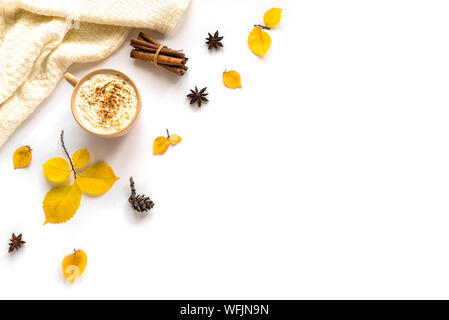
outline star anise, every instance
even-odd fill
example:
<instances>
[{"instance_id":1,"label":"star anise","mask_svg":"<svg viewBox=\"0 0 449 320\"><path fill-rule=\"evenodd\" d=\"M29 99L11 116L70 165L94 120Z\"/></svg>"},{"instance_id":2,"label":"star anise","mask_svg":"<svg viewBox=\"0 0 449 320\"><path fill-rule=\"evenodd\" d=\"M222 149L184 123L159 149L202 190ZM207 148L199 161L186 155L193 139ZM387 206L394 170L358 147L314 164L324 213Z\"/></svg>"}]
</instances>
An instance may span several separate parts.
<instances>
[{"instance_id":1,"label":"star anise","mask_svg":"<svg viewBox=\"0 0 449 320\"><path fill-rule=\"evenodd\" d=\"M22 240L22 234L21 234L17 236L13 233L12 235L12 239L10 239L9 248L8 253L12 253L14 250L18 251L22 246L22 245L26 243L26 242Z\"/></svg>"},{"instance_id":2,"label":"star anise","mask_svg":"<svg viewBox=\"0 0 449 320\"><path fill-rule=\"evenodd\" d=\"M208 102L209 100L205 97L209 94L205 92L207 88L207 87L204 88L199 91L198 90L196 86L195 87L195 91L191 89L191 93L186 96L191 99L190 104L195 104L193 103L197 102L199 107L201 107L203 101Z\"/></svg>"},{"instance_id":3,"label":"star anise","mask_svg":"<svg viewBox=\"0 0 449 320\"><path fill-rule=\"evenodd\" d=\"M209 33L208 32L209 37L207 38L206 39L206 44L208 44L208 48L209 50L213 48L218 49L219 47L223 47L223 45L221 42L221 40L225 37L221 36L220 38L218 30L216 31L214 35L212 35Z\"/></svg>"}]
</instances>

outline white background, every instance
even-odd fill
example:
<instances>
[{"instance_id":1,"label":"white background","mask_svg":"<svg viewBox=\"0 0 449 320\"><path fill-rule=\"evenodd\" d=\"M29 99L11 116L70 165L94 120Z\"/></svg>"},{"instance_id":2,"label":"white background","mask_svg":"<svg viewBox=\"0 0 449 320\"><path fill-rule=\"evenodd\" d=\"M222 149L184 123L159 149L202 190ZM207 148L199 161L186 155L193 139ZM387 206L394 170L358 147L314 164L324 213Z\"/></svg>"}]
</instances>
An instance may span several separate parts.
<instances>
[{"instance_id":1,"label":"white background","mask_svg":"<svg viewBox=\"0 0 449 320\"><path fill-rule=\"evenodd\" d=\"M238 1L194 0L176 31L166 37L151 33L172 47L184 49L189 57L189 72L181 79L147 63L130 59L128 43L106 60L99 63L73 66L70 71L78 76L100 67L119 69L135 79L143 94L143 113L136 127L125 137L108 141L90 135L77 126L70 112L71 87L63 80L42 106L0 150L0 298L139 298L154 299L185 298L449 298L449 147L449 25L447 1L380 0ZM64 225L43 225L42 200L51 186L44 178L41 165L51 157L64 155L58 140L60 129L66 130L66 144L71 152L87 146L95 160L106 160L121 178L107 194L99 198L84 196L76 217ZM247 48L247 36L254 23L261 23L264 11L275 6L284 8L281 25L270 32L273 47L262 61ZM89 261L81 280L71 286L65 283L60 267L62 260L74 247L86 251ZM139 218L128 205L128 177L134 175L138 191L150 195L157 205L150 215ZM152 141L168 128L185 139L162 156L152 155ZM33 147L33 164L25 170L12 170L12 154L21 144ZM211 102L200 109L190 106L185 96L193 86L208 86ZM226 68L240 71L243 81L243 90L225 89L221 76ZM204 43L205 35L218 29L224 36L225 49L210 53ZM8 256L8 240L12 232L22 233L27 243L23 251Z\"/></svg>"}]
</instances>

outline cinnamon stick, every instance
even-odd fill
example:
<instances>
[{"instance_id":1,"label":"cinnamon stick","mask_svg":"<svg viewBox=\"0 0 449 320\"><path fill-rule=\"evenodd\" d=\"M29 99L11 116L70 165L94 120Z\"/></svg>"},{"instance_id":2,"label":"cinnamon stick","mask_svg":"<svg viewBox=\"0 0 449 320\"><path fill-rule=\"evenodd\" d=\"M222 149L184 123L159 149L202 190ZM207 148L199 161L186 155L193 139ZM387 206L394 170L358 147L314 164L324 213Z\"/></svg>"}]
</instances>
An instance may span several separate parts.
<instances>
[{"instance_id":1,"label":"cinnamon stick","mask_svg":"<svg viewBox=\"0 0 449 320\"><path fill-rule=\"evenodd\" d=\"M167 70L182 76L188 68L186 67L176 67L164 65L159 65L163 68Z\"/></svg>"},{"instance_id":2,"label":"cinnamon stick","mask_svg":"<svg viewBox=\"0 0 449 320\"><path fill-rule=\"evenodd\" d=\"M142 51L150 53L156 53L158 49L153 48L141 45L136 44L132 44L132 48L133 47ZM167 52L163 50L161 50L159 54L160 55L170 56L171 57L185 59L187 62L188 58L185 58L185 55L180 53L177 53Z\"/></svg>"},{"instance_id":3,"label":"cinnamon stick","mask_svg":"<svg viewBox=\"0 0 449 320\"><path fill-rule=\"evenodd\" d=\"M162 55L159 55L157 59L157 63L162 65L181 66L185 65L186 61L185 59L176 58ZM138 51L134 49L132 53L131 57L143 60L150 61L154 61L155 54L147 52L142 51Z\"/></svg>"},{"instance_id":4,"label":"cinnamon stick","mask_svg":"<svg viewBox=\"0 0 449 320\"><path fill-rule=\"evenodd\" d=\"M154 53L158 50L159 46L156 45L148 42L147 41L135 38L131 38L131 45L136 48L153 53ZM160 54L178 58L184 58L186 54L166 48L163 48L160 52Z\"/></svg>"},{"instance_id":5,"label":"cinnamon stick","mask_svg":"<svg viewBox=\"0 0 449 320\"><path fill-rule=\"evenodd\" d=\"M158 46L159 46L162 44L160 43L148 35L147 35L142 32L140 32L139 34L139 38L140 37L150 43L152 43Z\"/></svg>"},{"instance_id":6,"label":"cinnamon stick","mask_svg":"<svg viewBox=\"0 0 449 320\"><path fill-rule=\"evenodd\" d=\"M188 67L185 65L188 59L185 54L167 47L160 48L161 44L150 36L140 32L138 38L131 38L131 45L133 48L130 54L131 58L154 62L155 54L159 51L157 58L157 64L158 66L181 76L188 70Z\"/></svg>"},{"instance_id":7,"label":"cinnamon stick","mask_svg":"<svg viewBox=\"0 0 449 320\"><path fill-rule=\"evenodd\" d=\"M162 64L157 65L167 70L182 76L188 69L188 67L184 65L180 66L174 66ZM153 61L153 58L150 59L148 53L140 51L133 49L131 52L131 57L137 59L147 61Z\"/></svg>"}]
</instances>

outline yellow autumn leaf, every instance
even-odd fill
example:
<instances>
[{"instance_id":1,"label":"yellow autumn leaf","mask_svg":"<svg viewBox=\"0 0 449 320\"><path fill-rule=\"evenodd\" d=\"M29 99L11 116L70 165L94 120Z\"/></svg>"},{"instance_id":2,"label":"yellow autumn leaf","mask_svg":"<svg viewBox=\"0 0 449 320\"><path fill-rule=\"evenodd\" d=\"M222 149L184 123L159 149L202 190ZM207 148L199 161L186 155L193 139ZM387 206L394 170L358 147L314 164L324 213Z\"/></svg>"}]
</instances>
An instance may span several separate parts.
<instances>
[{"instance_id":1,"label":"yellow autumn leaf","mask_svg":"<svg viewBox=\"0 0 449 320\"><path fill-rule=\"evenodd\" d=\"M46 216L46 220L44 224L49 223L62 223L67 221L71 219L75 214L79 207L81 201L82 195L81 191L76 183L72 185L62 186L56 187L50 190L46 195L43 202L43 208Z\"/></svg>"},{"instance_id":2,"label":"yellow autumn leaf","mask_svg":"<svg viewBox=\"0 0 449 320\"><path fill-rule=\"evenodd\" d=\"M82 191L94 195L101 195L107 192L114 184L119 178L115 176L113 169L105 162L98 162L86 169L82 174L78 176L76 182Z\"/></svg>"},{"instance_id":3,"label":"yellow autumn leaf","mask_svg":"<svg viewBox=\"0 0 449 320\"><path fill-rule=\"evenodd\" d=\"M282 9L278 8L271 8L273 9L269 9L264 15L264 24L269 27L271 28L274 27L279 24L279 23L281 19Z\"/></svg>"},{"instance_id":4,"label":"yellow autumn leaf","mask_svg":"<svg viewBox=\"0 0 449 320\"><path fill-rule=\"evenodd\" d=\"M261 56L259 57L264 57L271 45L271 39L270 35L266 32L261 30L260 26L256 26L250 33L248 39L248 43L250 48L255 54Z\"/></svg>"},{"instance_id":5,"label":"yellow autumn leaf","mask_svg":"<svg viewBox=\"0 0 449 320\"><path fill-rule=\"evenodd\" d=\"M154 140L153 148L154 154L161 154L165 153L170 144L169 140L166 137L160 136Z\"/></svg>"},{"instance_id":6,"label":"yellow autumn leaf","mask_svg":"<svg viewBox=\"0 0 449 320\"><path fill-rule=\"evenodd\" d=\"M71 253L65 257L62 263L62 270L65 277L69 283L72 283L79 278L82 274L87 264L87 256L85 252L81 250L75 250L75 252Z\"/></svg>"},{"instance_id":7,"label":"yellow autumn leaf","mask_svg":"<svg viewBox=\"0 0 449 320\"><path fill-rule=\"evenodd\" d=\"M234 89L238 88L242 88L241 80L241 76L240 75L237 71L233 70L229 71L227 71L223 72L223 80L225 84L228 88Z\"/></svg>"},{"instance_id":8,"label":"yellow autumn leaf","mask_svg":"<svg viewBox=\"0 0 449 320\"><path fill-rule=\"evenodd\" d=\"M13 159L14 169L27 167L30 163L32 159L32 154L30 146L22 146L15 150L15 151L13 155Z\"/></svg>"},{"instance_id":9,"label":"yellow autumn leaf","mask_svg":"<svg viewBox=\"0 0 449 320\"><path fill-rule=\"evenodd\" d=\"M71 173L71 169L70 165L66 159L60 157L56 157L49 160L45 163L43 165L44 174L47 179L53 182L61 182L65 181L69 178Z\"/></svg>"},{"instance_id":10,"label":"yellow autumn leaf","mask_svg":"<svg viewBox=\"0 0 449 320\"><path fill-rule=\"evenodd\" d=\"M182 139L179 135L175 134L171 134L168 139L168 141L169 141L171 145L175 145L182 141Z\"/></svg>"},{"instance_id":11,"label":"yellow autumn leaf","mask_svg":"<svg viewBox=\"0 0 449 320\"><path fill-rule=\"evenodd\" d=\"M75 152L72 157L72 161L75 168L76 169L80 169L86 167L90 160L90 154L86 147L85 148Z\"/></svg>"}]
</instances>

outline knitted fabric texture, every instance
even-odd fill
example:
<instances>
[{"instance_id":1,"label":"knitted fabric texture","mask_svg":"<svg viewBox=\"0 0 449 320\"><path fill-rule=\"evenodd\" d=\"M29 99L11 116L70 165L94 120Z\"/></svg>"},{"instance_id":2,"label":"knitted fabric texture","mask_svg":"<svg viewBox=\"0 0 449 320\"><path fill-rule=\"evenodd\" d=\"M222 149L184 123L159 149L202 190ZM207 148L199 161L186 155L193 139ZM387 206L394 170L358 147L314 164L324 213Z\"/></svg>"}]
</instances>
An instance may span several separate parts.
<instances>
[{"instance_id":1,"label":"knitted fabric texture","mask_svg":"<svg viewBox=\"0 0 449 320\"><path fill-rule=\"evenodd\" d=\"M16 129L38 106L52 91L63 74L71 64L97 61L107 57L120 47L126 38L131 27L147 28L166 33L173 29L191 0L76 0L72 1L50 0L0 0L0 147Z\"/></svg>"}]
</instances>

